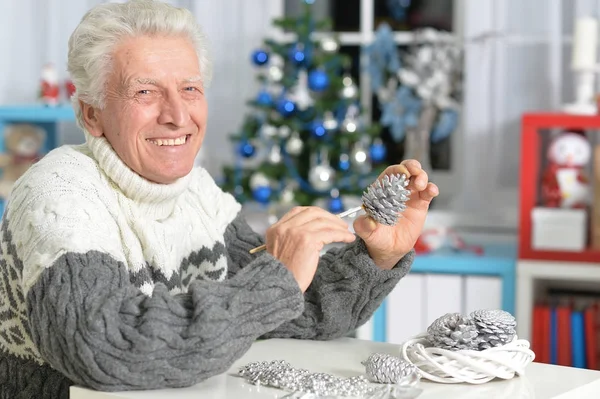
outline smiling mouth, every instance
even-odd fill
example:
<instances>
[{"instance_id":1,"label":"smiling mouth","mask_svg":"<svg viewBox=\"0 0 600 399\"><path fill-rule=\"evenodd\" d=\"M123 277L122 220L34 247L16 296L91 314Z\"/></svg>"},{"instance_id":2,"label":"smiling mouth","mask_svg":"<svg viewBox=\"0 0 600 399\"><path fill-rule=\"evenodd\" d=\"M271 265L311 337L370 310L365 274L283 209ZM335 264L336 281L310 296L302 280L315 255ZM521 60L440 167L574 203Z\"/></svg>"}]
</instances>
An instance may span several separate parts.
<instances>
[{"instance_id":1,"label":"smiling mouth","mask_svg":"<svg viewBox=\"0 0 600 399\"><path fill-rule=\"evenodd\" d=\"M157 146L177 146L184 145L187 141L188 140L190 135L183 135L183 136L173 139L147 139L145 140Z\"/></svg>"}]
</instances>

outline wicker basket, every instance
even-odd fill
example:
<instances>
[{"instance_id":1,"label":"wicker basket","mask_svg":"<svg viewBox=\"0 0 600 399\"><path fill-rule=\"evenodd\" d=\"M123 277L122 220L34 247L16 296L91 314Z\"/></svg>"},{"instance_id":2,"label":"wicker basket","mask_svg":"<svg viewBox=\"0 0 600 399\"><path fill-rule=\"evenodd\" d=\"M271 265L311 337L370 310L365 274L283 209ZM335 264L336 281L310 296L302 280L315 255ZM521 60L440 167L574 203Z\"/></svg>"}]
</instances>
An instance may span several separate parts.
<instances>
[{"instance_id":1,"label":"wicker basket","mask_svg":"<svg viewBox=\"0 0 600 399\"><path fill-rule=\"evenodd\" d=\"M534 360L536 354L530 349L530 343L526 340L519 340L516 336L513 341L505 345L480 351L470 350L464 350L454 351L433 347L426 338L427 334L423 333L403 343L400 350L400 357L416 366L420 371L422 378L441 383L459 383L482 384L496 378L505 379L510 379L517 375L523 375L525 367Z\"/></svg>"}]
</instances>

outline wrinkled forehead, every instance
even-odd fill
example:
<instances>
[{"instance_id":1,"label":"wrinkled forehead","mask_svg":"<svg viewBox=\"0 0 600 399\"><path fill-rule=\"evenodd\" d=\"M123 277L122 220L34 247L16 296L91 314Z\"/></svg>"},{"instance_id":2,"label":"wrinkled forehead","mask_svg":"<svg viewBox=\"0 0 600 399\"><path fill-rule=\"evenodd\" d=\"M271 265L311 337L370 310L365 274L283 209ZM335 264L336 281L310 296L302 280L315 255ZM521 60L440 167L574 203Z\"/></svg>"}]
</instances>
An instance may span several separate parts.
<instances>
[{"instance_id":1,"label":"wrinkled forehead","mask_svg":"<svg viewBox=\"0 0 600 399\"><path fill-rule=\"evenodd\" d=\"M200 67L196 50L191 41L183 37L176 36L172 37L156 37L140 36L142 37L129 38L118 44L113 52L112 73L120 84L157 84L161 82L170 81L196 83L201 80Z\"/></svg>"}]
</instances>

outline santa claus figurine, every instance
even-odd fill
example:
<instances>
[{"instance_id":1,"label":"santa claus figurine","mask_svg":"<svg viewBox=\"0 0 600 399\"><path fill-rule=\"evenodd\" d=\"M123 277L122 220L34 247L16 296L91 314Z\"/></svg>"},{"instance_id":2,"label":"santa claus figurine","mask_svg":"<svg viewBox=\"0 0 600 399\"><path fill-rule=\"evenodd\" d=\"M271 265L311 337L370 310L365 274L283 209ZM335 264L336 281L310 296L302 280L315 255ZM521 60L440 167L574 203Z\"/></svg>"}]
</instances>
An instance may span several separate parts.
<instances>
[{"instance_id":1,"label":"santa claus figurine","mask_svg":"<svg viewBox=\"0 0 600 399\"><path fill-rule=\"evenodd\" d=\"M60 92L58 74L53 64L48 63L44 66L42 70L40 93L40 97L43 104L50 106L54 106L58 105Z\"/></svg>"},{"instance_id":2,"label":"santa claus figurine","mask_svg":"<svg viewBox=\"0 0 600 399\"><path fill-rule=\"evenodd\" d=\"M591 159L591 146L583 131L569 130L560 134L551 141L547 154L548 162L542 178L542 198L543 206L550 207L573 208L584 208L590 203L590 186L589 181L583 169Z\"/></svg>"}]
</instances>

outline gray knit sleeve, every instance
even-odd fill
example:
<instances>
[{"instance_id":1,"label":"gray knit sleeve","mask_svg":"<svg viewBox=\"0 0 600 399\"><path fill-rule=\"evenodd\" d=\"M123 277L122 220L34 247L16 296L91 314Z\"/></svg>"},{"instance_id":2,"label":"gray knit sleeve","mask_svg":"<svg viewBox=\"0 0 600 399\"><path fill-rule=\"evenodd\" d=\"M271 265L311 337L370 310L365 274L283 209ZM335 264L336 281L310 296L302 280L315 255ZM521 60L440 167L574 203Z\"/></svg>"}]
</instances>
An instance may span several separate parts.
<instances>
[{"instance_id":1,"label":"gray knit sleeve","mask_svg":"<svg viewBox=\"0 0 600 399\"><path fill-rule=\"evenodd\" d=\"M256 258L252 263L233 278L219 283L199 280L192 282L187 294L172 296L162 284L156 285L152 296L146 296L130 284L128 271L124 264L101 252L90 252L85 254L68 253L59 258L55 264L46 269L27 294L28 312L32 338L44 359L54 368L77 384L104 391L132 390L190 386L207 378L225 371L246 352L256 338L301 314L303 309L302 293L290 272L268 254Z\"/></svg>"},{"instance_id":2,"label":"gray knit sleeve","mask_svg":"<svg viewBox=\"0 0 600 399\"><path fill-rule=\"evenodd\" d=\"M262 338L294 338L323 340L332 339L346 335L366 322L373 314L403 276L408 273L414 259L414 249L406 255L390 270L383 270L377 267L369 255L363 240L357 237L356 241L343 247L332 249L322 256L312 283L305 293L305 308L301 316L283 324L265 334ZM230 269L240 271L244 270L244 265L251 263L253 255L249 255L248 250L261 243L262 239L248 226L242 217L238 216L227 229L225 237L228 251Z\"/></svg>"}]
</instances>

